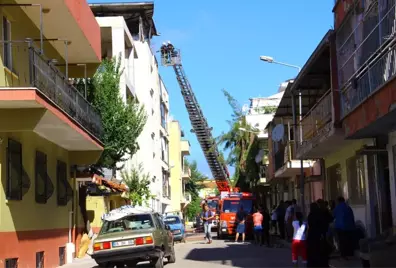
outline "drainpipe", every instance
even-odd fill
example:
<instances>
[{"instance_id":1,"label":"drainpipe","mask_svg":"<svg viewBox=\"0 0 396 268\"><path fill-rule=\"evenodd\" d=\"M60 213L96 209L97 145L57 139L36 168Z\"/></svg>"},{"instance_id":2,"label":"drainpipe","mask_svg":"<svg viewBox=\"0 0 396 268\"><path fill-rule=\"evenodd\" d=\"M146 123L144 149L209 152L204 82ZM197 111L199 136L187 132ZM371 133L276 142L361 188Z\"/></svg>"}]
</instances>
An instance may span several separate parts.
<instances>
[{"instance_id":1,"label":"drainpipe","mask_svg":"<svg viewBox=\"0 0 396 268\"><path fill-rule=\"evenodd\" d=\"M40 20L39 24L40 38L40 53L43 54L44 54L43 41L44 43L43 36L43 11L42 4L0 4L0 7L4 6L4 7L8 6L9 7L39 7L40 11Z\"/></svg>"}]
</instances>

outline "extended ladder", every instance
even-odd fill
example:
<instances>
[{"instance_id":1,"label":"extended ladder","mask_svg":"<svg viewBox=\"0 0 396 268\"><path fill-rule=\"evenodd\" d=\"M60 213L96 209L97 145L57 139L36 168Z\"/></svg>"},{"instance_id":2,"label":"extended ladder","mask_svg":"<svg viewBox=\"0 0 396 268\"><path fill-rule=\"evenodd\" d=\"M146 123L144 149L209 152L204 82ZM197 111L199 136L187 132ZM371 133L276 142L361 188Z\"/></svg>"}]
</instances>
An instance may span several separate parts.
<instances>
[{"instance_id":1,"label":"extended ladder","mask_svg":"<svg viewBox=\"0 0 396 268\"><path fill-rule=\"evenodd\" d=\"M161 61L163 66L173 66L181 91L193 129L199 142L218 188L220 192L225 191L230 191L229 174L226 165L221 162L219 153L211 132L212 128L210 128L205 118L189 82L183 68L181 61L180 51L175 51L177 52L172 54L172 57L166 58L162 56L162 60Z\"/></svg>"}]
</instances>

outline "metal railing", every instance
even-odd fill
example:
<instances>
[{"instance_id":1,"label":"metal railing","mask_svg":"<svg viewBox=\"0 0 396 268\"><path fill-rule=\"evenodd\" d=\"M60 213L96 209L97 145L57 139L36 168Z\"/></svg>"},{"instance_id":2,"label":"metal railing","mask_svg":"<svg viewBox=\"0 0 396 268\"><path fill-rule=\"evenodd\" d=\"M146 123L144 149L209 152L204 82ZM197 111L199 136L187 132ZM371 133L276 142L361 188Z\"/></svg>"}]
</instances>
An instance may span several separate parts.
<instances>
[{"instance_id":1,"label":"metal railing","mask_svg":"<svg viewBox=\"0 0 396 268\"><path fill-rule=\"evenodd\" d=\"M323 127L332 120L332 100L331 89L329 89L311 109L307 113L302 119L299 124L302 128L303 141L307 141L318 135L319 131ZM297 134L297 141L301 141L300 136L300 131L297 131L296 136ZM301 146L300 142L298 142L297 147Z\"/></svg>"},{"instance_id":2,"label":"metal railing","mask_svg":"<svg viewBox=\"0 0 396 268\"><path fill-rule=\"evenodd\" d=\"M378 58L375 62L368 66L364 73L356 79L354 83L350 83L341 93L341 114L343 118L375 92L380 89L383 85L395 77L396 71L396 43L385 53Z\"/></svg>"},{"instance_id":3,"label":"metal railing","mask_svg":"<svg viewBox=\"0 0 396 268\"><path fill-rule=\"evenodd\" d=\"M0 81L0 88L25 87L35 87L39 93L45 97L74 120L83 128L99 140L103 137L103 131L101 119L99 115L92 106L64 75L59 69L55 67L53 62L40 53L39 49L35 48L31 41L0 41L0 46L4 56L7 52L8 56L8 61L2 60L0 63L8 70L8 74L3 77L4 81Z\"/></svg>"},{"instance_id":4,"label":"metal railing","mask_svg":"<svg viewBox=\"0 0 396 268\"><path fill-rule=\"evenodd\" d=\"M185 192L183 196L185 201L187 202L191 202L192 198L191 199L191 194L186 192L186 194Z\"/></svg>"},{"instance_id":5,"label":"metal railing","mask_svg":"<svg viewBox=\"0 0 396 268\"><path fill-rule=\"evenodd\" d=\"M339 88L343 88L355 75L359 73L361 68L371 61L373 57L377 56L381 47L385 46L390 40L394 39L396 32L396 0L389 0L387 1L372 1L369 6L362 8L358 8L360 3L356 2L352 12L345 18L345 22L337 31L337 55L339 75ZM359 21L356 23L353 21Z\"/></svg>"}]
</instances>

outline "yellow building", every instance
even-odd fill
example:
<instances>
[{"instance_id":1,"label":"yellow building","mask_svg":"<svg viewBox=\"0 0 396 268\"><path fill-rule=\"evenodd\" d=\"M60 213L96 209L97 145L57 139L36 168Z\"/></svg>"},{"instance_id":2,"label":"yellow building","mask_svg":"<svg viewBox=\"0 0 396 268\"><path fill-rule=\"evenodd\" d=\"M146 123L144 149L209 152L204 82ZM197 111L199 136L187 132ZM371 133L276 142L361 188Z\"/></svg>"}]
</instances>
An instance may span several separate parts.
<instances>
[{"instance_id":1,"label":"yellow building","mask_svg":"<svg viewBox=\"0 0 396 268\"><path fill-rule=\"evenodd\" d=\"M84 72L91 76L100 63L101 55L100 29L86 1L74 0L38 0L31 4L22 0L11 0L4 4L1 0L0 11L2 29L0 71L0 172L1 181L0 200L0 240L7 244L0 247L0 265L7 267L55 267L65 262L66 255L72 253L74 244L78 241L83 226L78 205L77 183L73 177L75 165L88 165L96 162L103 150L103 145L101 141L102 129L100 118L93 108L71 84L67 77L84 77Z\"/></svg>"},{"instance_id":2,"label":"yellow building","mask_svg":"<svg viewBox=\"0 0 396 268\"><path fill-rule=\"evenodd\" d=\"M191 171L188 166L185 165L185 156L190 155L190 144L187 140L183 140L184 135L181 129L180 125L178 121L172 120L168 126L169 134L169 144L170 170L170 174L171 182L170 180L171 190L171 205L168 211L177 212L182 212L185 207L191 202L191 195L185 192L185 183L190 179L191 175Z\"/></svg>"}]
</instances>

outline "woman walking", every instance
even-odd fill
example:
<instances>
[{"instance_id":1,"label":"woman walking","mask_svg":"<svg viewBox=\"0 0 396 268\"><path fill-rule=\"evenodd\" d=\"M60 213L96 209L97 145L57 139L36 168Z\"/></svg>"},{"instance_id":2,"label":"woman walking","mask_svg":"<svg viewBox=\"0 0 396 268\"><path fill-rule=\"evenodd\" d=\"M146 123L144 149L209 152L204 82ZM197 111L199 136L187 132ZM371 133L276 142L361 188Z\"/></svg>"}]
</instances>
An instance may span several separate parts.
<instances>
[{"instance_id":1,"label":"woman walking","mask_svg":"<svg viewBox=\"0 0 396 268\"><path fill-rule=\"evenodd\" d=\"M292 247L292 261L295 266L298 267L298 261L301 257L303 265L307 263L307 258L306 237L307 225L303 220L303 216L301 212L296 212L294 221L292 221L292 225L294 230L293 234Z\"/></svg>"}]
</instances>

